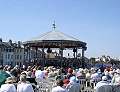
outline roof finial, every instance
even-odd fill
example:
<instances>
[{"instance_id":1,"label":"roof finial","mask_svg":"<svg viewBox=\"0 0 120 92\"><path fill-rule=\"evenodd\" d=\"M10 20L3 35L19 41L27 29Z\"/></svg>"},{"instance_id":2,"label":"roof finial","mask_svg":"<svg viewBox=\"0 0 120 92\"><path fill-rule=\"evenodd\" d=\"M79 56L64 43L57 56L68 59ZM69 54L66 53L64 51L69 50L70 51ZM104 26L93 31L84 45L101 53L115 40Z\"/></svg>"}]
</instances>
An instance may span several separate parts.
<instances>
[{"instance_id":1,"label":"roof finial","mask_svg":"<svg viewBox=\"0 0 120 92\"><path fill-rule=\"evenodd\" d=\"M55 30L56 29L56 25L54 20L53 27L51 27Z\"/></svg>"}]
</instances>

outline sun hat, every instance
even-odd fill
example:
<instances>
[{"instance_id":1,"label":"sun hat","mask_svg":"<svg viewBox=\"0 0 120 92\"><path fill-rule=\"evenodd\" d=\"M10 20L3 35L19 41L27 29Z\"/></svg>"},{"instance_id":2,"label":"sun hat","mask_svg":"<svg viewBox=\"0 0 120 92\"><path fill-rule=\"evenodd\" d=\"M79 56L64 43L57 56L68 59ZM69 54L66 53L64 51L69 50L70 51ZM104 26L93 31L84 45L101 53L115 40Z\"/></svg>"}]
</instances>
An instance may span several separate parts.
<instances>
[{"instance_id":1,"label":"sun hat","mask_svg":"<svg viewBox=\"0 0 120 92\"><path fill-rule=\"evenodd\" d=\"M108 80L107 76L103 76L102 79L103 81L107 81Z\"/></svg>"},{"instance_id":2,"label":"sun hat","mask_svg":"<svg viewBox=\"0 0 120 92\"><path fill-rule=\"evenodd\" d=\"M117 69L115 72L119 74L120 74L120 69Z\"/></svg>"},{"instance_id":3,"label":"sun hat","mask_svg":"<svg viewBox=\"0 0 120 92\"><path fill-rule=\"evenodd\" d=\"M71 77L70 78L70 84L72 82L76 82L76 78L77 77L73 76Z\"/></svg>"},{"instance_id":4,"label":"sun hat","mask_svg":"<svg viewBox=\"0 0 120 92\"><path fill-rule=\"evenodd\" d=\"M8 77L5 82L5 83L9 83L14 82L12 77Z\"/></svg>"},{"instance_id":5,"label":"sun hat","mask_svg":"<svg viewBox=\"0 0 120 92\"><path fill-rule=\"evenodd\" d=\"M109 72L107 71L103 74L108 75L109 75Z\"/></svg>"}]
</instances>

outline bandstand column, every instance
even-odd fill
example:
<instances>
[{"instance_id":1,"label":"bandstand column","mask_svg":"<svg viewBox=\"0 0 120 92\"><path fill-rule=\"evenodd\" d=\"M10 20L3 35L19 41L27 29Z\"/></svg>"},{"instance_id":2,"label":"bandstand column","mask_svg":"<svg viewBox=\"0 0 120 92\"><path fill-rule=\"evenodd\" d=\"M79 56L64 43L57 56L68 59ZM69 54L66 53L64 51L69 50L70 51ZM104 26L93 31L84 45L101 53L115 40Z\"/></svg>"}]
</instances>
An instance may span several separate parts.
<instances>
[{"instance_id":1,"label":"bandstand column","mask_svg":"<svg viewBox=\"0 0 120 92\"><path fill-rule=\"evenodd\" d=\"M61 58L63 58L63 47L61 50Z\"/></svg>"},{"instance_id":2,"label":"bandstand column","mask_svg":"<svg viewBox=\"0 0 120 92\"><path fill-rule=\"evenodd\" d=\"M63 61L63 42L61 41L60 53L61 57L60 56L61 60L60 58L61 62L60 60L61 64L61 68L62 67Z\"/></svg>"},{"instance_id":3,"label":"bandstand column","mask_svg":"<svg viewBox=\"0 0 120 92\"><path fill-rule=\"evenodd\" d=\"M38 55L37 50L38 52L38 47L35 47L35 60L34 65L36 63L38 59Z\"/></svg>"},{"instance_id":4,"label":"bandstand column","mask_svg":"<svg viewBox=\"0 0 120 92\"><path fill-rule=\"evenodd\" d=\"M74 56L75 59L75 53L74 51L73 55L74 53L73 57Z\"/></svg>"},{"instance_id":5,"label":"bandstand column","mask_svg":"<svg viewBox=\"0 0 120 92\"><path fill-rule=\"evenodd\" d=\"M85 68L85 64L84 57L84 51L85 51L83 47L82 49L82 67Z\"/></svg>"},{"instance_id":6,"label":"bandstand column","mask_svg":"<svg viewBox=\"0 0 120 92\"><path fill-rule=\"evenodd\" d=\"M44 45L43 43L42 54L42 60L43 64L42 62L44 68L45 65L45 58L44 51L45 47L44 49Z\"/></svg>"},{"instance_id":7,"label":"bandstand column","mask_svg":"<svg viewBox=\"0 0 120 92\"><path fill-rule=\"evenodd\" d=\"M73 54L74 58L77 58L77 48L73 48L73 52L75 52Z\"/></svg>"},{"instance_id":8,"label":"bandstand column","mask_svg":"<svg viewBox=\"0 0 120 92\"><path fill-rule=\"evenodd\" d=\"M76 57L77 59L77 54L78 50L76 47Z\"/></svg>"},{"instance_id":9,"label":"bandstand column","mask_svg":"<svg viewBox=\"0 0 120 92\"><path fill-rule=\"evenodd\" d=\"M60 63L61 61L61 66L62 68L63 60L63 48L60 49L61 58L60 61L61 59Z\"/></svg>"},{"instance_id":10,"label":"bandstand column","mask_svg":"<svg viewBox=\"0 0 120 92\"><path fill-rule=\"evenodd\" d=\"M27 58L28 62L27 60L27 66L29 62L30 64L30 47L28 45L27 50Z\"/></svg>"},{"instance_id":11,"label":"bandstand column","mask_svg":"<svg viewBox=\"0 0 120 92\"><path fill-rule=\"evenodd\" d=\"M24 59L23 64L25 64L25 59L26 61L25 54L26 56L25 51L25 45L23 49L24 51Z\"/></svg>"}]
</instances>

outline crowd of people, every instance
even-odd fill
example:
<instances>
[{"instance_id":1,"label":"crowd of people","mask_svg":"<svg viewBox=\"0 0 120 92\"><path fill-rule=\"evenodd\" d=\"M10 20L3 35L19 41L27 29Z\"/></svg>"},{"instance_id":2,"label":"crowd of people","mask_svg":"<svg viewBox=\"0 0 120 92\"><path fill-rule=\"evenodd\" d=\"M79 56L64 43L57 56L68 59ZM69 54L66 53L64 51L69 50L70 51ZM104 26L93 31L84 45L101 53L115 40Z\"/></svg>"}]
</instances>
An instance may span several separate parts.
<instances>
[{"instance_id":1,"label":"crowd of people","mask_svg":"<svg viewBox=\"0 0 120 92\"><path fill-rule=\"evenodd\" d=\"M38 92L39 92L39 82L41 82L43 80L51 79L51 78L55 80L53 81L52 81L54 85L50 86L52 87L50 91L53 92L80 92L86 88L84 87L90 87L95 90L98 90L101 86L108 85L117 85L119 88L120 82L120 69L118 68L109 67L103 68L99 68L93 67L89 69L85 68L86 69L80 68L77 69L73 68L63 68L51 66L47 67L37 66L28 66L22 65L24 66L20 67L17 65L14 67L9 66L11 65L8 65L4 66L0 66L0 92L34 92L36 87L38 88ZM85 85L81 85L80 80L85 79L84 84ZM33 83L37 86L32 85ZM115 92L117 92L116 90Z\"/></svg>"}]
</instances>

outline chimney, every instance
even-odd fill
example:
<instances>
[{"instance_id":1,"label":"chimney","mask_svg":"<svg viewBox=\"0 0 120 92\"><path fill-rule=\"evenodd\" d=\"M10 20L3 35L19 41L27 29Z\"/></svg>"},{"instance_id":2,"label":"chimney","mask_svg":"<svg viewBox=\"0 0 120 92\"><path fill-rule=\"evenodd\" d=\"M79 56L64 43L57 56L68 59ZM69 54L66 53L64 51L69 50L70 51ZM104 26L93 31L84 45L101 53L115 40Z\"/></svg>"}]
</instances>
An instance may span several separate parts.
<instances>
[{"instance_id":1,"label":"chimney","mask_svg":"<svg viewBox=\"0 0 120 92\"><path fill-rule=\"evenodd\" d=\"M10 38L9 42L12 46L12 40Z\"/></svg>"},{"instance_id":2,"label":"chimney","mask_svg":"<svg viewBox=\"0 0 120 92\"><path fill-rule=\"evenodd\" d=\"M18 41L18 47L21 47L21 43L22 42Z\"/></svg>"},{"instance_id":3,"label":"chimney","mask_svg":"<svg viewBox=\"0 0 120 92\"><path fill-rule=\"evenodd\" d=\"M2 42L2 38L0 38L0 42Z\"/></svg>"}]
</instances>

